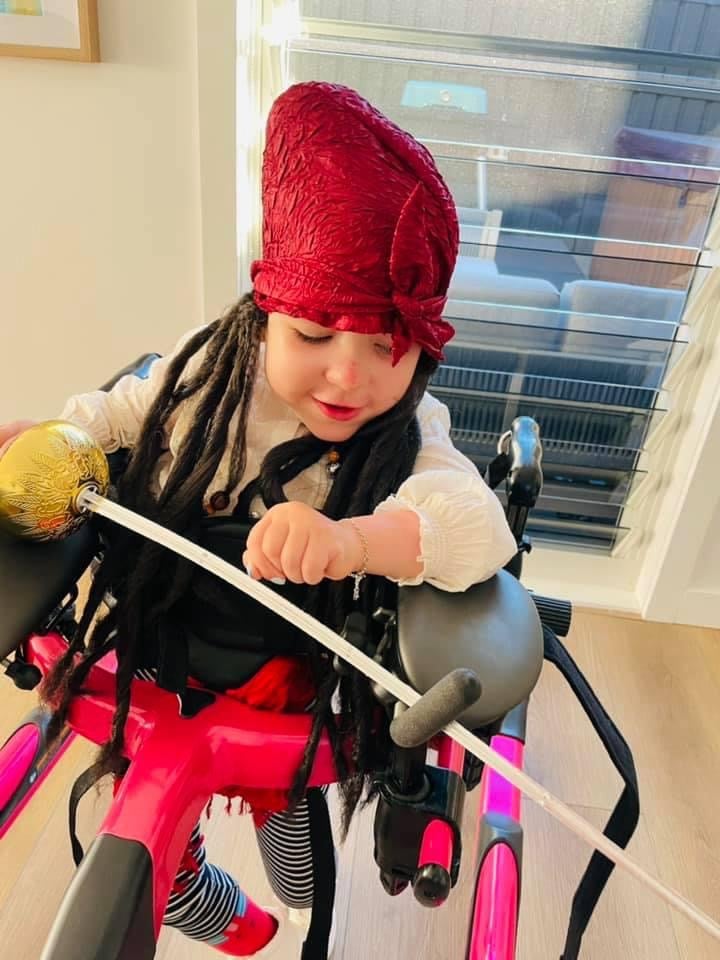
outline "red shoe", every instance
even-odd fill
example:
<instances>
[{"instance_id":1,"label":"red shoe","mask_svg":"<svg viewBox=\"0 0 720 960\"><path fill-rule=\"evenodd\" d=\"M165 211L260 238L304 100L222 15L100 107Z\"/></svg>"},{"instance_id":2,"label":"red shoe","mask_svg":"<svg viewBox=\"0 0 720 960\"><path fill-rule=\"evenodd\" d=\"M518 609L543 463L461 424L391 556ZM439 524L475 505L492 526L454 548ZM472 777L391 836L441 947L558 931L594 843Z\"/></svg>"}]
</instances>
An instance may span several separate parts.
<instances>
[{"instance_id":1,"label":"red shoe","mask_svg":"<svg viewBox=\"0 0 720 960\"><path fill-rule=\"evenodd\" d=\"M258 924L256 942L265 942L264 946L258 947L252 952L248 953L248 949L252 950L250 939L255 930L249 931L248 924L254 922L246 916L234 918L220 937L212 945L218 951L226 955L246 958L251 957L255 960L299 960L305 936L300 927L290 922L279 912L271 908L253 908L266 919L275 923L275 933L269 941L265 940L266 935Z\"/></svg>"}]
</instances>

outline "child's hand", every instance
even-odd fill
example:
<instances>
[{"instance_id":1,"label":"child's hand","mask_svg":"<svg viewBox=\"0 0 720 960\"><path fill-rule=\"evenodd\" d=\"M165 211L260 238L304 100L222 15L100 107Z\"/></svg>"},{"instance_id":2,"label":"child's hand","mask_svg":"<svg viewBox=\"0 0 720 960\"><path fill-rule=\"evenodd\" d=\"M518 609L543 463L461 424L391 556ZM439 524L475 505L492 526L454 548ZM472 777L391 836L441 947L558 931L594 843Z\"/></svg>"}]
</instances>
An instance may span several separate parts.
<instances>
[{"instance_id":1,"label":"child's hand","mask_svg":"<svg viewBox=\"0 0 720 960\"><path fill-rule=\"evenodd\" d=\"M28 420L18 420L4 425L0 425L0 457L15 438L25 430L34 425L36 421Z\"/></svg>"},{"instance_id":2,"label":"child's hand","mask_svg":"<svg viewBox=\"0 0 720 960\"><path fill-rule=\"evenodd\" d=\"M246 551L243 556L243 562L253 578L274 581L287 579L295 583L317 584L324 578L335 580L343 579L362 566L362 542L350 524L329 519L314 509L300 502L290 502L273 506L253 528L248 538Z\"/></svg>"}]
</instances>

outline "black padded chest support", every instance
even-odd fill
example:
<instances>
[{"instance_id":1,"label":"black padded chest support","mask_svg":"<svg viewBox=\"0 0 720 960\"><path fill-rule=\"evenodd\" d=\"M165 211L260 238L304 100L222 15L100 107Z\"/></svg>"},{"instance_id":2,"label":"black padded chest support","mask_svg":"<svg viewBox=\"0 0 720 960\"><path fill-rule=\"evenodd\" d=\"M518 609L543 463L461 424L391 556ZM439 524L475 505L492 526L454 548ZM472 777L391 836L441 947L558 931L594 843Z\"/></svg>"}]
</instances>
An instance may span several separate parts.
<instances>
[{"instance_id":1,"label":"black padded chest support","mask_svg":"<svg viewBox=\"0 0 720 960\"><path fill-rule=\"evenodd\" d=\"M187 643L188 673L214 690L231 689L242 685L268 661L278 655L301 655L307 652L307 639L304 633L259 603L200 567L195 567L189 591L170 612L167 625L169 650L172 650L173 634L182 635ZM205 518L198 536L194 538L201 546L242 570L242 558L251 526L231 517ZM307 587L289 583L284 586L265 584L300 607L306 602Z\"/></svg>"},{"instance_id":2,"label":"black padded chest support","mask_svg":"<svg viewBox=\"0 0 720 960\"><path fill-rule=\"evenodd\" d=\"M40 630L49 616L71 590L90 563L97 549L97 536L91 526L87 524L72 536L62 541L42 543L19 540L0 530L0 658L6 657L20 645L32 632Z\"/></svg>"}]
</instances>

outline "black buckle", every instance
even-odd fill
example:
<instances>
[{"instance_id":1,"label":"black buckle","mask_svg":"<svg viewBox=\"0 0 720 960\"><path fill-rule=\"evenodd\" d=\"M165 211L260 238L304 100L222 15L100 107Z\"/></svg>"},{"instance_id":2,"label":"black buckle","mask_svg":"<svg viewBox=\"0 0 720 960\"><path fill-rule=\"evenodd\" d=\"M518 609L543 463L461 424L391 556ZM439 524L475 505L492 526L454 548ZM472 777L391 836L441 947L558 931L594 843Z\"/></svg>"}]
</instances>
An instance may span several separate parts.
<instances>
[{"instance_id":1,"label":"black buckle","mask_svg":"<svg viewBox=\"0 0 720 960\"><path fill-rule=\"evenodd\" d=\"M27 662L19 650L15 654L13 661L4 660L2 663L5 668L6 675L11 679L17 688L28 691L35 689L42 680L42 673L38 667Z\"/></svg>"},{"instance_id":2,"label":"black buckle","mask_svg":"<svg viewBox=\"0 0 720 960\"><path fill-rule=\"evenodd\" d=\"M57 626L74 624L74 610L78 595L78 589L77 585L73 585L66 596L61 603L57 605L41 626L39 632L43 633L47 633ZM60 630L65 634L67 634L67 630Z\"/></svg>"}]
</instances>

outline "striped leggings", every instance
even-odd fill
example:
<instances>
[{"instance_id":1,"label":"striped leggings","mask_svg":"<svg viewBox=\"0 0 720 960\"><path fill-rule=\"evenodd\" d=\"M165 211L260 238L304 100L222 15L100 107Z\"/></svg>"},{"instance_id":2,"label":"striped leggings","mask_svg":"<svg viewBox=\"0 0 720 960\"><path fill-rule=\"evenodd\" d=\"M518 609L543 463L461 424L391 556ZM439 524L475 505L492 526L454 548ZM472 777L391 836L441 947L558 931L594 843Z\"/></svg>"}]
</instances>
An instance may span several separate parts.
<instances>
[{"instance_id":1,"label":"striped leggings","mask_svg":"<svg viewBox=\"0 0 720 960\"><path fill-rule=\"evenodd\" d=\"M191 835L189 849L196 868L184 863L180 870L166 908L164 923L195 939L212 942L228 925L236 913L244 914L244 894L231 876L220 868L208 862L199 823ZM299 909L311 908L313 900L312 860L307 802L303 801L292 814L286 812L274 814L256 832L261 856L273 891L286 906Z\"/></svg>"}]
</instances>

